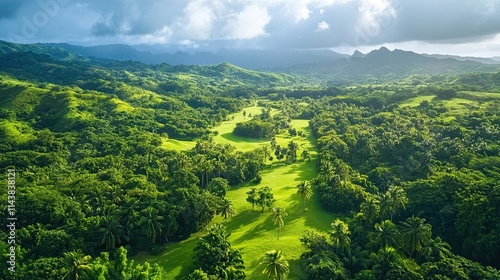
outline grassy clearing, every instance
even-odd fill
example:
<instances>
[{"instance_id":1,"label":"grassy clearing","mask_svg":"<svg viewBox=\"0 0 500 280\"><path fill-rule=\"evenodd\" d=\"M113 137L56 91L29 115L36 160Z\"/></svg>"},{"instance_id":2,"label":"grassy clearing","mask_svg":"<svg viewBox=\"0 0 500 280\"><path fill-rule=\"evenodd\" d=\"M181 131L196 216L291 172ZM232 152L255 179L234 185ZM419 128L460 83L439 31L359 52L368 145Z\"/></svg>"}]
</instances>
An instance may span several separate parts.
<instances>
[{"instance_id":1,"label":"grassy clearing","mask_svg":"<svg viewBox=\"0 0 500 280\"><path fill-rule=\"evenodd\" d=\"M195 141L187 141L171 139L164 139L162 144L161 146L166 149L171 150L182 151L191 149L195 147L196 143Z\"/></svg>"},{"instance_id":2,"label":"grassy clearing","mask_svg":"<svg viewBox=\"0 0 500 280\"><path fill-rule=\"evenodd\" d=\"M421 102L425 101L432 102L433 100L436 96L434 95L427 95L425 96L420 96L412 98L409 99L404 101L401 105L403 107L415 107L419 106Z\"/></svg>"},{"instance_id":3,"label":"grassy clearing","mask_svg":"<svg viewBox=\"0 0 500 280\"><path fill-rule=\"evenodd\" d=\"M26 143L37 138L33 135L34 131L28 124L22 122L16 121L0 121L0 130L5 137L10 140L14 143L19 145L20 144Z\"/></svg>"},{"instance_id":4,"label":"grassy clearing","mask_svg":"<svg viewBox=\"0 0 500 280\"><path fill-rule=\"evenodd\" d=\"M289 279L305 279L305 268L299 257L305 251L298 238L308 229L312 229L327 232L335 216L322 210L316 194L307 202L305 212L303 208L303 202L296 193L296 187L302 180L310 180L316 176L316 153L307 120L293 120L291 125L307 134L309 138L292 137L287 134L276 136L278 144L286 145L291 139L300 145L299 155L305 149L309 150L313 158L309 163L300 160L296 163L288 165L283 162L268 161L265 169L262 173L262 181L257 185L249 184L233 188L228 191L227 197L233 201L237 215L224 222L221 217L216 217L212 223L223 222L231 234L229 240L233 248L240 249L245 262L247 279L265 279L260 262L266 251L273 249L281 249L290 263L290 272ZM157 263L165 269L164 279L182 279L190 272L194 248L198 239L205 232L200 232L181 242L168 244L164 253L157 256L144 255L134 258L140 262L147 261L153 263ZM278 227L272 223L271 213L268 209L263 213L258 209L252 210L251 204L246 201L246 193L251 187L271 186L276 201L275 206L283 206L288 214L281 237L278 241ZM236 137L231 133L237 123L245 120L241 112L229 117L230 121L225 122L215 129L219 134L214 140L221 143L228 143L234 145L239 150L251 150L269 144L269 140L259 140ZM187 141L168 140L173 148L180 149ZM254 106L244 109L253 115L260 113L261 107Z\"/></svg>"}]
</instances>

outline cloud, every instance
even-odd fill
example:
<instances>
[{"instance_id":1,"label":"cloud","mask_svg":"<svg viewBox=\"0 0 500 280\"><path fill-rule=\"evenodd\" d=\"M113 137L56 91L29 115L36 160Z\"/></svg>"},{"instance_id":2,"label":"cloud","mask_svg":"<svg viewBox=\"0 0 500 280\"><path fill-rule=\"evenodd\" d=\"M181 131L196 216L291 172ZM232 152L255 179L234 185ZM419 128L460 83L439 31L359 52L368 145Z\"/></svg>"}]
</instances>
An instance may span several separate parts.
<instances>
[{"instance_id":1,"label":"cloud","mask_svg":"<svg viewBox=\"0 0 500 280\"><path fill-rule=\"evenodd\" d=\"M68 0L0 0L0 39L24 42L70 41L76 43L148 43L177 44L187 47L232 47L237 46L265 48L317 48L370 46L403 42L426 42L432 44L454 44L490 40L500 33L500 0L404 0L222 0L88 0L84 1ZM57 10L47 11L41 3L57 3Z\"/></svg>"},{"instance_id":2,"label":"cloud","mask_svg":"<svg viewBox=\"0 0 500 280\"><path fill-rule=\"evenodd\" d=\"M241 12L234 14L230 16L225 24L224 30L225 34L224 38L232 40L253 39L267 34L266 33L265 26L270 22L271 18L266 8L255 5L251 5L244 8Z\"/></svg>"},{"instance_id":3,"label":"cloud","mask_svg":"<svg viewBox=\"0 0 500 280\"><path fill-rule=\"evenodd\" d=\"M184 18L182 26L183 27L179 26L185 34L189 34L190 39L199 40L205 40L211 38L212 29L215 19L216 19L212 8L207 5L207 1L193 1L187 5L187 6L184 10Z\"/></svg>"},{"instance_id":4,"label":"cloud","mask_svg":"<svg viewBox=\"0 0 500 280\"><path fill-rule=\"evenodd\" d=\"M329 24L324 21L323 21L319 23L318 26L317 31L327 30L331 28L330 27Z\"/></svg>"},{"instance_id":5,"label":"cloud","mask_svg":"<svg viewBox=\"0 0 500 280\"><path fill-rule=\"evenodd\" d=\"M16 16L16 14L21 7L22 5L21 1L15 0L2 0L0 3L0 20L6 18L4 19L8 19Z\"/></svg>"}]
</instances>

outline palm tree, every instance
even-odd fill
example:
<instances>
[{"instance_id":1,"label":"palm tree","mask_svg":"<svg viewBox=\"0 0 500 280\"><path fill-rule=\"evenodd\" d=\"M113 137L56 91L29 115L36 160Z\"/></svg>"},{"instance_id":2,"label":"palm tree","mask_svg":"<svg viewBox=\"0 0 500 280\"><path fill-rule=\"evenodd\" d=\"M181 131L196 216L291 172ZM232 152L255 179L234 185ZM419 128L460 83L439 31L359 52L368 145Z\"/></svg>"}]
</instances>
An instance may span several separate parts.
<instances>
[{"instance_id":1,"label":"palm tree","mask_svg":"<svg viewBox=\"0 0 500 280\"><path fill-rule=\"evenodd\" d=\"M380 202L377 198L373 197L375 196L369 195L366 200L362 203L361 204L360 208L361 212L366 219L371 223L373 223L378 217L380 213Z\"/></svg>"},{"instance_id":2,"label":"palm tree","mask_svg":"<svg viewBox=\"0 0 500 280\"><path fill-rule=\"evenodd\" d=\"M389 217L391 217L391 221L392 221L391 206L393 205L391 205L389 196L385 193L380 193L378 196L377 200L379 201L380 215L381 219L385 219Z\"/></svg>"},{"instance_id":3,"label":"palm tree","mask_svg":"<svg viewBox=\"0 0 500 280\"><path fill-rule=\"evenodd\" d=\"M262 151L264 158L264 164L271 155L271 152L269 148L270 147L266 145L262 147Z\"/></svg>"},{"instance_id":4,"label":"palm tree","mask_svg":"<svg viewBox=\"0 0 500 280\"><path fill-rule=\"evenodd\" d=\"M336 249L336 253L339 254L339 250L343 251L350 246L351 241L349 236L350 232L347 224L339 219L336 219L332 224L331 222L332 231L330 231L330 235Z\"/></svg>"},{"instance_id":5,"label":"palm tree","mask_svg":"<svg viewBox=\"0 0 500 280\"><path fill-rule=\"evenodd\" d=\"M224 279L237 280L241 279L245 279L246 275L244 271L245 269L244 263L243 259L239 250L233 250L228 254L230 255L228 263L228 267L224 269L223 273L224 275Z\"/></svg>"},{"instance_id":6,"label":"palm tree","mask_svg":"<svg viewBox=\"0 0 500 280\"><path fill-rule=\"evenodd\" d=\"M296 187L298 188L297 193L303 200L303 204L304 210L305 212L306 200L307 200L311 198L312 194L313 194L311 185L309 181L303 181Z\"/></svg>"},{"instance_id":7,"label":"palm tree","mask_svg":"<svg viewBox=\"0 0 500 280\"><path fill-rule=\"evenodd\" d=\"M214 170L216 173L216 177L221 177L221 174L227 171L227 166L224 161L223 161L220 159L215 159L213 162L213 166Z\"/></svg>"},{"instance_id":8,"label":"palm tree","mask_svg":"<svg viewBox=\"0 0 500 280\"><path fill-rule=\"evenodd\" d=\"M288 151L286 155L287 155L287 162L296 162L297 156L297 152L299 149L299 145L293 141L290 141L288 144Z\"/></svg>"},{"instance_id":9,"label":"palm tree","mask_svg":"<svg viewBox=\"0 0 500 280\"><path fill-rule=\"evenodd\" d=\"M266 252L263 261L259 264L263 264L265 267L263 273L270 279L283 280L287 279L289 271L289 265L287 261L283 259L284 255L283 255L281 250L271 250Z\"/></svg>"},{"instance_id":10,"label":"palm tree","mask_svg":"<svg viewBox=\"0 0 500 280\"><path fill-rule=\"evenodd\" d=\"M236 210L234 208L233 204L231 200L227 198L224 198L220 209L220 213L224 220L226 220L230 217L234 216L236 214Z\"/></svg>"},{"instance_id":11,"label":"palm tree","mask_svg":"<svg viewBox=\"0 0 500 280\"><path fill-rule=\"evenodd\" d=\"M91 261L91 256L85 255L79 251L74 251L70 252L64 252L64 259L66 266L67 271L63 277L63 279L71 280L86 279L90 279L88 274L91 269L90 263Z\"/></svg>"},{"instance_id":12,"label":"palm tree","mask_svg":"<svg viewBox=\"0 0 500 280\"><path fill-rule=\"evenodd\" d=\"M421 252L421 256L423 256L427 262L437 262L444 259L452 256L451 247L448 243L443 241L440 237L438 237L433 240L431 239L427 242L425 244Z\"/></svg>"},{"instance_id":13,"label":"palm tree","mask_svg":"<svg viewBox=\"0 0 500 280\"><path fill-rule=\"evenodd\" d=\"M414 252L418 252L422 249L423 245L431 239L431 225L425 223L425 219L413 216L408 218L405 222L400 221L401 229L402 244L403 246L409 254L411 258Z\"/></svg>"},{"instance_id":14,"label":"palm tree","mask_svg":"<svg viewBox=\"0 0 500 280\"><path fill-rule=\"evenodd\" d=\"M367 250L363 250L362 246L358 246L355 248L346 250L346 253L344 258L342 258L342 261L345 267L352 271L352 272L357 271L364 269L366 269L368 265L368 261L369 251Z\"/></svg>"},{"instance_id":15,"label":"palm tree","mask_svg":"<svg viewBox=\"0 0 500 280\"><path fill-rule=\"evenodd\" d=\"M381 249L387 246L393 247L397 247L399 239L400 234L396 226L389 220L385 220L379 224L375 224L375 231L372 235L372 239L374 244L376 244L379 249Z\"/></svg>"},{"instance_id":16,"label":"palm tree","mask_svg":"<svg viewBox=\"0 0 500 280\"><path fill-rule=\"evenodd\" d=\"M402 269L399 264L399 256L394 248L386 246L385 248L379 250L376 254L372 253L370 256L371 259L373 259L374 265L372 269L377 278L381 280L387 278L386 276L391 272L395 272Z\"/></svg>"},{"instance_id":17,"label":"palm tree","mask_svg":"<svg viewBox=\"0 0 500 280\"><path fill-rule=\"evenodd\" d=\"M389 207L389 211L391 220L392 222L393 215L397 213L400 209L405 209L408 202L407 195L406 197L406 193L404 190L401 186L392 186L387 190L386 194L388 197L390 206Z\"/></svg>"},{"instance_id":18,"label":"palm tree","mask_svg":"<svg viewBox=\"0 0 500 280\"><path fill-rule=\"evenodd\" d=\"M302 154L301 152L301 157L303 161L306 161L307 159L308 163L311 159L311 156L309 152L307 150L303 150Z\"/></svg>"},{"instance_id":19,"label":"palm tree","mask_svg":"<svg viewBox=\"0 0 500 280\"><path fill-rule=\"evenodd\" d=\"M106 215L101 218L101 226L98 231L102 234L101 245L105 245L106 250L114 249L116 246L121 244L121 239L124 234L123 228L119 221L118 217L113 215Z\"/></svg>"},{"instance_id":20,"label":"palm tree","mask_svg":"<svg viewBox=\"0 0 500 280\"><path fill-rule=\"evenodd\" d=\"M145 209L140 213L141 217L139 219L139 224L141 228L145 231L146 235L150 238L153 243L155 243L156 237L163 232L162 231L163 226L161 222L163 219L163 217L158 215L158 210L150 206Z\"/></svg>"},{"instance_id":21,"label":"palm tree","mask_svg":"<svg viewBox=\"0 0 500 280\"><path fill-rule=\"evenodd\" d=\"M279 228L278 240L279 240L281 233L282 226L284 225L284 220L282 219L288 215L282 207L276 207L274 208L273 209L273 220L274 224L278 224Z\"/></svg>"}]
</instances>

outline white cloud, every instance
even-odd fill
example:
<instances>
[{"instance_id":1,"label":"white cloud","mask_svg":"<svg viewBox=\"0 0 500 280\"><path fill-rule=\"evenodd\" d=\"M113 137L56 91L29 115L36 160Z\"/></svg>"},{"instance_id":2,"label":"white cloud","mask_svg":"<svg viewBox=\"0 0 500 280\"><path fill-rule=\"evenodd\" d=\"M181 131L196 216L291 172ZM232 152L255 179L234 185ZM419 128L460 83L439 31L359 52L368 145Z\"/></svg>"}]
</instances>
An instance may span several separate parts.
<instances>
[{"instance_id":1,"label":"white cloud","mask_svg":"<svg viewBox=\"0 0 500 280\"><path fill-rule=\"evenodd\" d=\"M319 23L317 29L317 31L327 30L331 28L330 27L328 23L324 21L323 21Z\"/></svg>"},{"instance_id":2,"label":"white cloud","mask_svg":"<svg viewBox=\"0 0 500 280\"><path fill-rule=\"evenodd\" d=\"M203 40L210 39L211 37L213 24L216 19L212 9L203 1L194 1L188 4L184 11L184 22L179 25L184 25L180 28L182 28L183 34L189 36L190 39Z\"/></svg>"},{"instance_id":3,"label":"white cloud","mask_svg":"<svg viewBox=\"0 0 500 280\"><path fill-rule=\"evenodd\" d=\"M266 33L265 27L271 21L271 17L268 13L267 8L256 5L251 5L246 7L240 12L230 15L225 24L224 31L224 38L227 39L237 40L240 39L253 39L265 35Z\"/></svg>"},{"instance_id":4,"label":"white cloud","mask_svg":"<svg viewBox=\"0 0 500 280\"><path fill-rule=\"evenodd\" d=\"M173 33L171 29L166 26L159 30L158 30L151 34L137 35L132 35L126 36L124 41L130 44L165 44L170 42L170 39Z\"/></svg>"}]
</instances>

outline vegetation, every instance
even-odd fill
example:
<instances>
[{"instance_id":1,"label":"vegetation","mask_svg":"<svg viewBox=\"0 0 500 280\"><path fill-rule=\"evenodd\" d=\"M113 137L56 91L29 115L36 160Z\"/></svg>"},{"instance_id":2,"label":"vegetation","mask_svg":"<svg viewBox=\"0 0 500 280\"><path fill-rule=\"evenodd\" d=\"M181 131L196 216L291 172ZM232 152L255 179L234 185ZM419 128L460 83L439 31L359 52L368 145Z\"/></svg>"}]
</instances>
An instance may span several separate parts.
<instances>
[{"instance_id":1,"label":"vegetation","mask_svg":"<svg viewBox=\"0 0 500 280\"><path fill-rule=\"evenodd\" d=\"M16 230L17 274L18 279L252 279L472 279L499 279L500 250L500 199L498 181L500 177L500 92L497 73L478 73L455 76L411 76L389 83L355 83L323 87L303 83L302 77L250 71L227 64L212 66L149 66L140 63L90 60L39 46L28 50L19 45L3 45L0 57L0 167L17 169L16 214L19 226ZM0 249L8 250L7 228L0 230ZM8 270L3 270L0 278L9 279ZM0 199L6 202L8 194L2 191ZM5 183L7 179L5 171L0 178ZM5 253L0 261L8 262Z\"/></svg>"}]
</instances>

